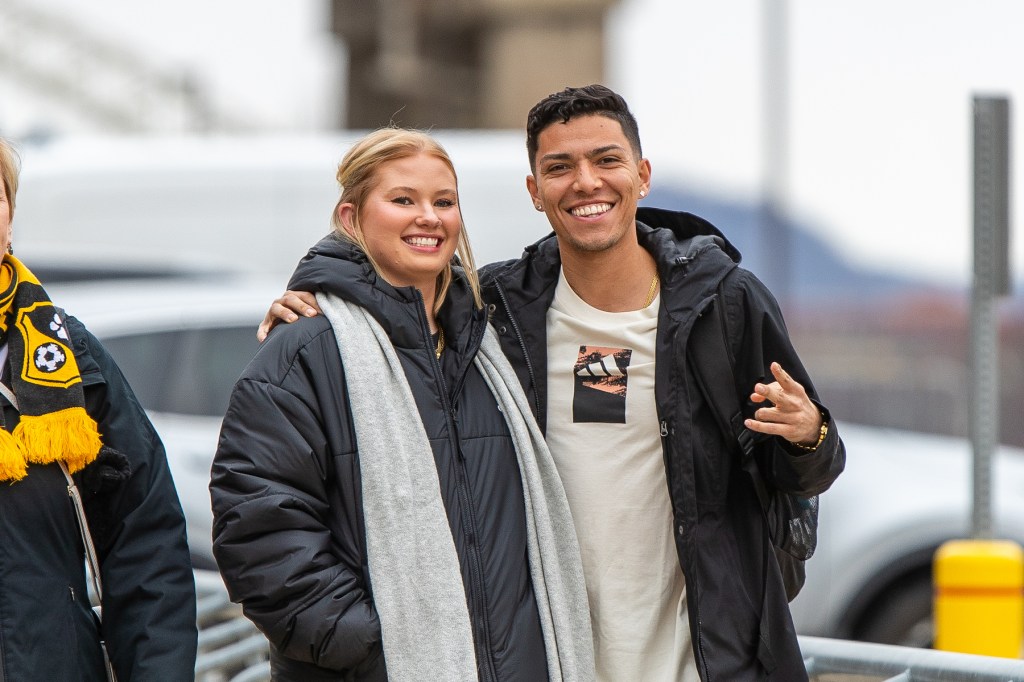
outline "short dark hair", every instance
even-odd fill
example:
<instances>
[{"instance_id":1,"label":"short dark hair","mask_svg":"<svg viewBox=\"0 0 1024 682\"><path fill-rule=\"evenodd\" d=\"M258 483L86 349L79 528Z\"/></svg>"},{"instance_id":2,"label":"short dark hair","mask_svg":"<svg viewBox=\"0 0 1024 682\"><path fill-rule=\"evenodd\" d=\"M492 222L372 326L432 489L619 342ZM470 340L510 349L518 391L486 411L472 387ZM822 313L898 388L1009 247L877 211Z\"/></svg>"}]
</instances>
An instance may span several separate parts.
<instances>
[{"instance_id":1,"label":"short dark hair","mask_svg":"<svg viewBox=\"0 0 1024 682\"><path fill-rule=\"evenodd\" d=\"M541 132L554 123L566 123L575 116L596 114L618 121L638 160L642 157L642 152L637 122L623 97L603 85L593 84L581 87L568 87L541 100L530 111L527 118L527 147L531 170L535 170L535 158L538 148L538 138Z\"/></svg>"}]
</instances>

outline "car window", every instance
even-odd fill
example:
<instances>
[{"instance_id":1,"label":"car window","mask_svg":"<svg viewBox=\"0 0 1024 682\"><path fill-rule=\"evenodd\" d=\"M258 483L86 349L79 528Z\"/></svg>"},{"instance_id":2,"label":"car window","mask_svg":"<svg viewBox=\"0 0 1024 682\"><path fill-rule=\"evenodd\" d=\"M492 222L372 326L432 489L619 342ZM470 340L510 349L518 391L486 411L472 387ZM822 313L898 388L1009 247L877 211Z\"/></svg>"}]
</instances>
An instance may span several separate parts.
<instances>
[{"instance_id":1,"label":"car window","mask_svg":"<svg viewBox=\"0 0 1024 682\"><path fill-rule=\"evenodd\" d=\"M122 370L142 404L147 410L195 415L223 417L234 383L259 346L252 326L242 326L141 333L104 338L103 342Z\"/></svg>"},{"instance_id":2,"label":"car window","mask_svg":"<svg viewBox=\"0 0 1024 682\"><path fill-rule=\"evenodd\" d=\"M148 410L164 411L166 387L177 348L180 344L181 331L167 332L147 333L103 338L102 342L122 371L142 405Z\"/></svg>"},{"instance_id":3,"label":"car window","mask_svg":"<svg viewBox=\"0 0 1024 682\"><path fill-rule=\"evenodd\" d=\"M259 345L252 325L242 327L216 328L191 330L183 340L182 351L176 370L175 377L165 398L166 411L221 417L225 414L232 389L238 377L254 355Z\"/></svg>"}]
</instances>

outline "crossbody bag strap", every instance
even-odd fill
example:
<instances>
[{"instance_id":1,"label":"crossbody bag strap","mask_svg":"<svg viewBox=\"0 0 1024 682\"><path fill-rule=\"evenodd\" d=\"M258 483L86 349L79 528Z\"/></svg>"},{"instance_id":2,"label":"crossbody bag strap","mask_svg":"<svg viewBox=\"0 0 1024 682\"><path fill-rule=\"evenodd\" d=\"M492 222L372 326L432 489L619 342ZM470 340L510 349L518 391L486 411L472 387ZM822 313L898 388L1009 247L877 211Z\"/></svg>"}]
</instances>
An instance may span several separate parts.
<instances>
[{"instance_id":1,"label":"crossbody bag strap","mask_svg":"<svg viewBox=\"0 0 1024 682\"><path fill-rule=\"evenodd\" d=\"M688 355L694 375L703 394L708 402L721 430L729 440L737 443L742 453L741 462L743 468L750 476L762 508L766 514L770 506L770 494L762 477L753 451L755 442L754 434L745 427L740 400L735 391L736 382L733 365L728 355L728 337L725 327L724 303L720 290L718 296L694 323L690 336Z\"/></svg>"},{"instance_id":2,"label":"crossbody bag strap","mask_svg":"<svg viewBox=\"0 0 1024 682\"><path fill-rule=\"evenodd\" d=\"M58 463L67 483L67 490L72 502L85 552L92 584L97 599L102 603L102 587L98 559L93 541L90 533L80 492L65 463L61 461ZM17 398L6 384L0 383L0 393L17 411L19 408Z\"/></svg>"},{"instance_id":3,"label":"crossbody bag strap","mask_svg":"<svg viewBox=\"0 0 1024 682\"><path fill-rule=\"evenodd\" d=\"M98 604L93 610L98 620L102 622L102 586L99 563L94 544L90 533L80 492L65 463L61 461L59 465L66 479L68 493L72 501L86 555L89 575ZM108 682L117 682L117 677L107 648L105 639L101 637L100 644L104 661L104 666Z\"/></svg>"},{"instance_id":4,"label":"crossbody bag strap","mask_svg":"<svg viewBox=\"0 0 1024 682\"><path fill-rule=\"evenodd\" d=\"M93 588L98 601L102 604L102 585L101 581L99 563L94 544L90 533L80 492L65 463L61 461L59 465L66 479L68 493L72 501L85 551Z\"/></svg>"}]
</instances>

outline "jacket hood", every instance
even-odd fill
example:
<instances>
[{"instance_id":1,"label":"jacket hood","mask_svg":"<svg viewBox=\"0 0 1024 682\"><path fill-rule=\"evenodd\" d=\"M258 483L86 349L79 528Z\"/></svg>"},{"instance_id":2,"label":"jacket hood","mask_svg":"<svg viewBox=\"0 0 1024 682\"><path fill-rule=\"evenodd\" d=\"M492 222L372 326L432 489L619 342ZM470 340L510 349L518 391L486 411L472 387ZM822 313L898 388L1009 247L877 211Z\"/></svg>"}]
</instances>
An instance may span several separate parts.
<instances>
[{"instance_id":1,"label":"jacket hood","mask_svg":"<svg viewBox=\"0 0 1024 682\"><path fill-rule=\"evenodd\" d=\"M379 299L385 288L388 296L415 299L415 291L412 287L394 288L378 276L364 253L354 244L331 232L315 244L299 262L288 284L288 289L330 293L352 302L371 308L373 299Z\"/></svg>"},{"instance_id":2,"label":"jacket hood","mask_svg":"<svg viewBox=\"0 0 1024 682\"><path fill-rule=\"evenodd\" d=\"M734 263L739 264L741 260L741 254L720 230L708 221L691 213L646 207L642 207L637 210L637 221L652 228L662 228L671 230L675 242L679 243L681 247L693 249L702 248L710 238Z\"/></svg>"},{"instance_id":3,"label":"jacket hood","mask_svg":"<svg viewBox=\"0 0 1024 682\"><path fill-rule=\"evenodd\" d=\"M709 222L693 214L659 209L646 208L637 210L637 235L639 243L653 255L657 262L662 280L663 305L668 314L680 320L688 320L687 327L715 294L719 284L726 275L738 266L741 257L739 252L718 229Z\"/></svg>"},{"instance_id":4,"label":"jacket hood","mask_svg":"<svg viewBox=\"0 0 1024 682\"><path fill-rule=\"evenodd\" d=\"M358 246L331 232L317 242L299 262L288 284L288 289L304 291L329 293L367 309L398 347L412 348L424 344L426 323L423 297L414 286L395 287L377 274L363 251ZM444 304L438 316L446 335L446 344L454 348L468 342L469 322L484 314L474 312L472 294L460 267L454 267L455 273Z\"/></svg>"}]
</instances>

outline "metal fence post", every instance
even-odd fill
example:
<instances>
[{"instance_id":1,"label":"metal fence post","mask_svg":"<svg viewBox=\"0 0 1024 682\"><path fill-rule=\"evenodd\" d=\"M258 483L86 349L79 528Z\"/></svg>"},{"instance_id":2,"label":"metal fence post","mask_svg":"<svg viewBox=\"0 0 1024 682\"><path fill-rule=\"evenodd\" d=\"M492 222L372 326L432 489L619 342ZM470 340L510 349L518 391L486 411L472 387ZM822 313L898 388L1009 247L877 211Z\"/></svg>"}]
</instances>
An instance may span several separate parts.
<instances>
[{"instance_id":1,"label":"metal fence post","mask_svg":"<svg viewBox=\"0 0 1024 682\"><path fill-rule=\"evenodd\" d=\"M991 461L999 436L998 320L995 299L1009 292L1009 119L1010 102L1004 97L976 97L973 104L974 134L973 282L971 304L971 391L969 403L970 433L974 455L972 532L974 538L991 538L993 533L991 502Z\"/></svg>"}]
</instances>

